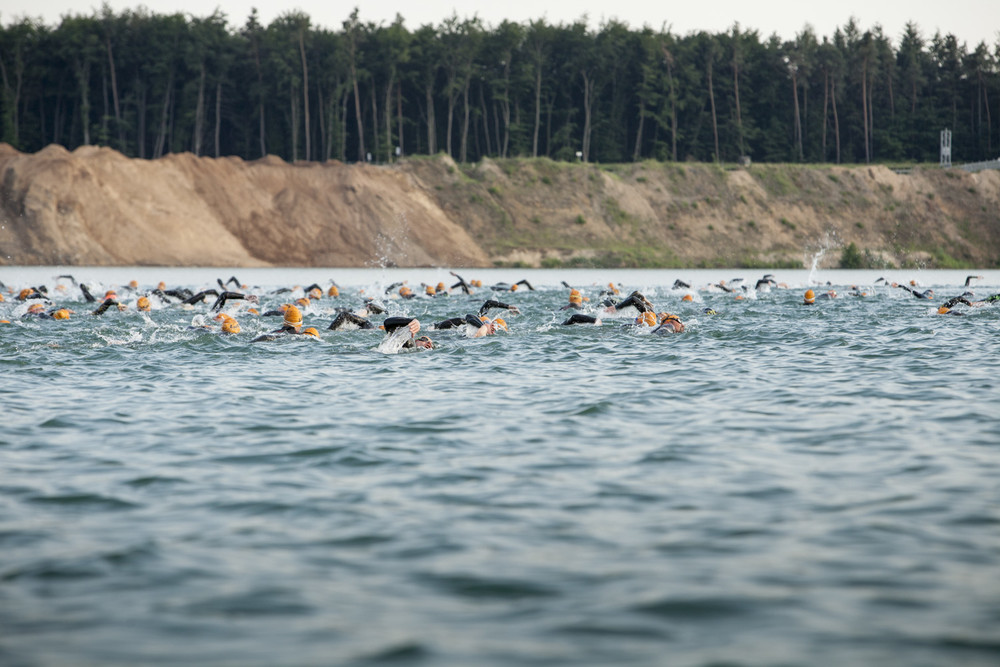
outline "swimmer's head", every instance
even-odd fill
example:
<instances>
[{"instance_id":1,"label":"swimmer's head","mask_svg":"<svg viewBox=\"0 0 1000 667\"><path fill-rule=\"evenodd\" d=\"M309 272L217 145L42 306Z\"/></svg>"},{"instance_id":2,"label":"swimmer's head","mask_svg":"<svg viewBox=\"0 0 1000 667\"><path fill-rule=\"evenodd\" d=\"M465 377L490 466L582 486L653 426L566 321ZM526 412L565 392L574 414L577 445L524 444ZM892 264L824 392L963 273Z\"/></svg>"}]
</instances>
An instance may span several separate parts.
<instances>
[{"instance_id":1,"label":"swimmer's head","mask_svg":"<svg viewBox=\"0 0 1000 667\"><path fill-rule=\"evenodd\" d=\"M509 331L507 324L501 317L496 317L493 321L497 328L502 328L506 331Z\"/></svg>"},{"instance_id":2,"label":"swimmer's head","mask_svg":"<svg viewBox=\"0 0 1000 667\"><path fill-rule=\"evenodd\" d=\"M221 328L223 333L230 334L237 334L241 332L241 328L237 321L233 318L229 318L224 321Z\"/></svg>"},{"instance_id":3,"label":"swimmer's head","mask_svg":"<svg viewBox=\"0 0 1000 667\"><path fill-rule=\"evenodd\" d=\"M33 314L42 312L44 310L44 306L40 303L35 303L28 306L27 313Z\"/></svg>"},{"instance_id":4,"label":"swimmer's head","mask_svg":"<svg viewBox=\"0 0 1000 667\"><path fill-rule=\"evenodd\" d=\"M259 315L259 313L258 309L252 307L247 310L247 314Z\"/></svg>"},{"instance_id":5,"label":"swimmer's head","mask_svg":"<svg viewBox=\"0 0 1000 667\"><path fill-rule=\"evenodd\" d=\"M425 293L429 296L434 296L436 292L436 290L434 286L430 285L426 285L425 289Z\"/></svg>"},{"instance_id":6,"label":"swimmer's head","mask_svg":"<svg viewBox=\"0 0 1000 667\"><path fill-rule=\"evenodd\" d=\"M310 299L320 299L322 296L322 291L317 287L310 290L309 295Z\"/></svg>"},{"instance_id":7,"label":"swimmer's head","mask_svg":"<svg viewBox=\"0 0 1000 667\"><path fill-rule=\"evenodd\" d=\"M804 295L804 303L809 304L813 304L815 300L815 294L812 289L808 289Z\"/></svg>"},{"instance_id":8,"label":"swimmer's head","mask_svg":"<svg viewBox=\"0 0 1000 667\"><path fill-rule=\"evenodd\" d=\"M23 301L27 299L30 294L32 294L33 290L29 288L25 288L20 291L18 296L18 300Z\"/></svg>"},{"instance_id":9,"label":"swimmer's head","mask_svg":"<svg viewBox=\"0 0 1000 667\"><path fill-rule=\"evenodd\" d=\"M129 282L129 287L132 289L137 289L138 287L138 282L134 279Z\"/></svg>"},{"instance_id":10,"label":"swimmer's head","mask_svg":"<svg viewBox=\"0 0 1000 667\"><path fill-rule=\"evenodd\" d=\"M433 343L431 339L427 336L421 336L414 339L414 343L417 347L427 349L433 349Z\"/></svg>"},{"instance_id":11,"label":"swimmer's head","mask_svg":"<svg viewBox=\"0 0 1000 667\"><path fill-rule=\"evenodd\" d=\"M510 291L515 292L513 291L517 291L518 287L518 285L516 284L512 284L514 285L511 285Z\"/></svg>"},{"instance_id":12,"label":"swimmer's head","mask_svg":"<svg viewBox=\"0 0 1000 667\"><path fill-rule=\"evenodd\" d=\"M296 300L296 304L306 309L310 304L310 299L306 297L303 297Z\"/></svg>"},{"instance_id":13,"label":"swimmer's head","mask_svg":"<svg viewBox=\"0 0 1000 667\"><path fill-rule=\"evenodd\" d=\"M664 313L659 313L658 318L660 323L670 320L679 322L680 318L674 314L663 312Z\"/></svg>"},{"instance_id":14,"label":"swimmer's head","mask_svg":"<svg viewBox=\"0 0 1000 667\"><path fill-rule=\"evenodd\" d=\"M945 314L950 313L951 309L945 306L941 306L937 311L938 314Z\"/></svg>"},{"instance_id":15,"label":"swimmer's head","mask_svg":"<svg viewBox=\"0 0 1000 667\"><path fill-rule=\"evenodd\" d=\"M53 319L62 320L66 320L70 319L70 310L63 308L61 308L52 313Z\"/></svg>"},{"instance_id":16,"label":"swimmer's head","mask_svg":"<svg viewBox=\"0 0 1000 667\"><path fill-rule=\"evenodd\" d=\"M302 316L300 311L295 305L289 305L285 310L283 324L287 326L291 326L297 330L302 327Z\"/></svg>"},{"instance_id":17,"label":"swimmer's head","mask_svg":"<svg viewBox=\"0 0 1000 667\"><path fill-rule=\"evenodd\" d=\"M682 297L682 301L686 302L690 302L693 301L693 296L690 294L686 294Z\"/></svg>"},{"instance_id":18,"label":"swimmer's head","mask_svg":"<svg viewBox=\"0 0 1000 667\"><path fill-rule=\"evenodd\" d=\"M339 297L339 288L335 285L331 285L327 292L327 296L332 297Z\"/></svg>"},{"instance_id":19,"label":"swimmer's head","mask_svg":"<svg viewBox=\"0 0 1000 667\"><path fill-rule=\"evenodd\" d=\"M912 278L909 282L910 285L912 286L916 286L917 284L915 280L913 279Z\"/></svg>"},{"instance_id":20,"label":"swimmer's head","mask_svg":"<svg viewBox=\"0 0 1000 667\"><path fill-rule=\"evenodd\" d=\"M570 304L575 304L577 305L582 304L583 299L581 294L578 290L574 289L570 291L569 300Z\"/></svg>"},{"instance_id":21,"label":"swimmer's head","mask_svg":"<svg viewBox=\"0 0 1000 667\"><path fill-rule=\"evenodd\" d=\"M445 291L446 287L444 283L443 282L439 282L436 286L436 290L437 292L441 292Z\"/></svg>"},{"instance_id":22,"label":"swimmer's head","mask_svg":"<svg viewBox=\"0 0 1000 667\"><path fill-rule=\"evenodd\" d=\"M113 290L109 290L105 292L104 298L105 300L110 299L117 299L117 295L115 291Z\"/></svg>"},{"instance_id":23,"label":"swimmer's head","mask_svg":"<svg viewBox=\"0 0 1000 667\"><path fill-rule=\"evenodd\" d=\"M137 301L137 306L138 310L145 312L149 312L151 308L149 298L142 295Z\"/></svg>"},{"instance_id":24,"label":"swimmer's head","mask_svg":"<svg viewBox=\"0 0 1000 667\"><path fill-rule=\"evenodd\" d=\"M157 289L162 290L166 289L166 285L165 282L161 281L158 284Z\"/></svg>"},{"instance_id":25,"label":"swimmer's head","mask_svg":"<svg viewBox=\"0 0 1000 667\"><path fill-rule=\"evenodd\" d=\"M404 297L412 294L412 290L408 286L404 285L398 289L398 294Z\"/></svg>"},{"instance_id":26,"label":"swimmer's head","mask_svg":"<svg viewBox=\"0 0 1000 667\"><path fill-rule=\"evenodd\" d=\"M318 339L319 335L318 330L313 327L308 327L302 331L302 334L313 337Z\"/></svg>"}]
</instances>

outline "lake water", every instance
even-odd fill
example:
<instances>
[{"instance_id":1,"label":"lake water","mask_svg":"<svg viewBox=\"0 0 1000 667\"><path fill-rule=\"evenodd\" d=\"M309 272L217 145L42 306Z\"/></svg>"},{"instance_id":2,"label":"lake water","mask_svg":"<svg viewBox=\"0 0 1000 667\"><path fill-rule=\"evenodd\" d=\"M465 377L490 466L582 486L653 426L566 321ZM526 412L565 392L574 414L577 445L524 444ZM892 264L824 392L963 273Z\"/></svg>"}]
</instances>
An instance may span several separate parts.
<instances>
[{"instance_id":1,"label":"lake water","mask_svg":"<svg viewBox=\"0 0 1000 667\"><path fill-rule=\"evenodd\" d=\"M435 269L210 269L2 267L0 280L15 289L45 283L55 300L77 311L69 321L21 319L25 306L10 295L1 306L0 396L0 665L32 665L991 665L1000 663L1000 304L969 309L960 318L935 314L945 297L962 294L966 271L773 271L789 288L738 299L718 289L695 289L692 303L670 288L677 277L698 287L743 276L751 286L764 271L463 270L465 279L529 281L538 289L497 295L523 312L507 318L510 332L476 339L455 331L430 331L436 350L383 354L379 331L327 332L336 306L356 307L397 280L453 283L447 271ZM289 299L274 288L337 281L342 297L315 302L304 315L322 338L249 342L279 321L239 313L240 335L187 328L211 304L91 315L73 285L56 292L54 276L66 271L102 290L137 279L143 291L159 282L199 289L235 274L271 308ZM592 312L607 281L638 290L688 324L686 333L662 337L624 326L631 317L606 316L601 326L561 326L568 293L561 280L582 289ZM491 291L386 302L390 315L415 315L425 324L475 311ZM936 289L930 303L874 281L880 277ZM804 288L829 282L842 297L801 306ZM976 299L1000 292L1000 271L978 271ZM846 297L852 283L870 295Z\"/></svg>"}]
</instances>

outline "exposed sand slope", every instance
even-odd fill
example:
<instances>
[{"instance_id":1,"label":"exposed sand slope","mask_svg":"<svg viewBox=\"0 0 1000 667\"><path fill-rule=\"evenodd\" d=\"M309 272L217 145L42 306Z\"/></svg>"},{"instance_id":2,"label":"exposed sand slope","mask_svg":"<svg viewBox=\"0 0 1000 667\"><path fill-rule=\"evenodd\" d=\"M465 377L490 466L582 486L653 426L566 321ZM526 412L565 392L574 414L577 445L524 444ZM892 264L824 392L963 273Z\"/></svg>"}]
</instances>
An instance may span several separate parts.
<instances>
[{"instance_id":1,"label":"exposed sand slope","mask_svg":"<svg viewBox=\"0 0 1000 667\"><path fill-rule=\"evenodd\" d=\"M1000 172L969 173L928 169L901 176L882 166L860 167L755 165L748 170L727 171L713 165L644 163L608 166L558 163L544 159L491 161L459 166L447 157L412 158L386 166L303 163L291 165L273 157L249 163L237 158L212 159L177 153L155 161L129 159L107 148L83 147L71 153L55 145L29 156L0 143L0 264L236 266L412 266L571 265L575 264L689 266L803 264L821 247L829 248L823 265L837 265L840 247L853 241L874 261L897 264L1000 266Z\"/></svg>"}]
</instances>

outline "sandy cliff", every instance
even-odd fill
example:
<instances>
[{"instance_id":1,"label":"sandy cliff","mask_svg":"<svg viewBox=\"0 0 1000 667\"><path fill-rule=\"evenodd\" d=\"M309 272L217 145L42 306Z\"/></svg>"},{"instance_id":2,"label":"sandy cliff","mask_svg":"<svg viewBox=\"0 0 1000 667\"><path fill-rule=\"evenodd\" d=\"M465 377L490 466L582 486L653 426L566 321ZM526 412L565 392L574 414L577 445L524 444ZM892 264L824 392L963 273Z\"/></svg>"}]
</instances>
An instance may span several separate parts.
<instances>
[{"instance_id":1,"label":"sandy cliff","mask_svg":"<svg viewBox=\"0 0 1000 667\"><path fill-rule=\"evenodd\" d=\"M647 163L607 166L556 163L546 160L509 160L460 166L446 157L414 158L386 166L303 163L291 165L273 157L248 163L238 158L213 159L178 153L156 161L131 159L107 148L83 147L71 153L55 145L30 156L0 144L0 264L236 266L364 266L621 265L654 266L797 265L825 246L827 265L839 261L839 247L854 241L870 263L993 266L1000 264L1000 173L924 170L901 176L883 167L809 167L767 164L730 172L715 166Z\"/></svg>"}]
</instances>

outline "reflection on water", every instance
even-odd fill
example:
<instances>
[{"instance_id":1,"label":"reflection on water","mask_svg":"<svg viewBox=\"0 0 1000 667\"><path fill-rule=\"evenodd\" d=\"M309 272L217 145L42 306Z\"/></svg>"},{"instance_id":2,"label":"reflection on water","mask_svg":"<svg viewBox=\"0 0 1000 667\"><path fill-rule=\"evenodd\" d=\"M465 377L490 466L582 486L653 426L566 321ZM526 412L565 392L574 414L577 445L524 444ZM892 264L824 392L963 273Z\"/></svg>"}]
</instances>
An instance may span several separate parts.
<instances>
[{"instance_id":1,"label":"reflection on water","mask_svg":"<svg viewBox=\"0 0 1000 667\"><path fill-rule=\"evenodd\" d=\"M389 299L383 289L394 282L455 282L446 270L190 270L142 268L69 270L103 289L137 279L144 290L159 281L201 289L234 275L260 294L262 312L290 298L273 288L337 280L342 297L310 303L303 319L320 330L320 341L248 342L281 321L237 312L243 332L233 337L190 326L211 304L89 316L76 291L57 298L78 312L68 321L22 320L14 298L0 308L0 386L0 664L336 664L360 662L448 665L571 664L996 664L1000 656L1000 502L997 403L999 307L966 308L959 318L935 314L944 297L962 294L966 272L775 272L779 286L761 293L695 289L690 303L670 287L678 277L698 287L742 277L751 287L761 275L748 271L458 271L485 284L527 278L538 290L495 295L523 312L506 318L511 332L477 339L455 331L430 331L436 350L380 354L381 331L327 332L338 306L357 308L365 295L380 297L391 315L414 315L426 324L476 311L491 292L409 300ZM568 292L561 280L583 290L585 312L598 312L600 287L614 280L685 320L686 334L661 337L623 326L633 315L603 314L603 325L563 327ZM64 269L1 269L0 279L10 287L48 284ZM800 306L806 284L829 282L842 298ZM933 286L938 298L924 302L875 279ZM1000 272L977 272L976 298L1000 292ZM870 296L843 297L856 283Z\"/></svg>"}]
</instances>

